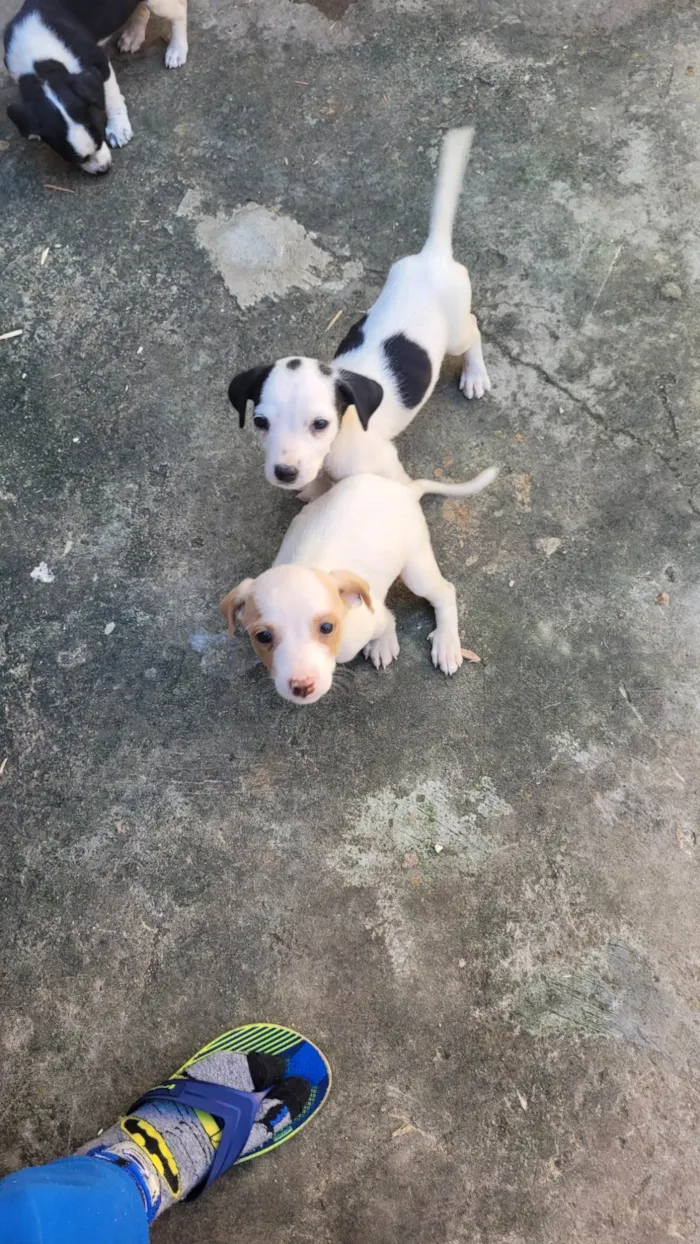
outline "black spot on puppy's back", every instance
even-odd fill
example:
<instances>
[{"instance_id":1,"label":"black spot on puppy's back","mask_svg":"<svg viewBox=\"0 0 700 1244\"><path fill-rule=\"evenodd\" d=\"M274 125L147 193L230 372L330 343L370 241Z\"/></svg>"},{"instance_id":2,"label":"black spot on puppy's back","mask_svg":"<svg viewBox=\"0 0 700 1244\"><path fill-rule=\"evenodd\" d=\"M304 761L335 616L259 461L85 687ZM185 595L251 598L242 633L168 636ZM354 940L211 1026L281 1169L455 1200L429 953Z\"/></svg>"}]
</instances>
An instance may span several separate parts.
<instances>
[{"instance_id":1,"label":"black spot on puppy's back","mask_svg":"<svg viewBox=\"0 0 700 1244\"><path fill-rule=\"evenodd\" d=\"M389 367L393 375L401 402L409 409L418 406L423 399L432 381L432 367L430 359L425 349L409 339L401 332L383 341L383 350Z\"/></svg>"},{"instance_id":2,"label":"black spot on puppy's back","mask_svg":"<svg viewBox=\"0 0 700 1244\"><path fill-rule=\"evenodd\" d=\"M293 358L288 360L286 365L289 370L295 370L302 366L302 360L299 358Z\"/></svg>"},{"instance_id":3,"label":"black spot on puppy's back","mask_svg":"<svg viewBox=\"0 0 700 1244\"><path fill-rule=\"evenodd\" d=\"M318 366L320 371L322 375L327 376L332 376L332 369L327 363L319 362Z\"/></svg>"},{"instance_id":4,"label":"black spot on puppy's back","mask_svg":"<svg viewBox=\"0 0 700 1244\"><path fill-rule=\"evenodd\" d=\"M338 347L335 356L336 358L357 348L364 343L364 325L367 319L367 314L365 314L353 325L350 328Z\"/></svg>"}]
</instances>

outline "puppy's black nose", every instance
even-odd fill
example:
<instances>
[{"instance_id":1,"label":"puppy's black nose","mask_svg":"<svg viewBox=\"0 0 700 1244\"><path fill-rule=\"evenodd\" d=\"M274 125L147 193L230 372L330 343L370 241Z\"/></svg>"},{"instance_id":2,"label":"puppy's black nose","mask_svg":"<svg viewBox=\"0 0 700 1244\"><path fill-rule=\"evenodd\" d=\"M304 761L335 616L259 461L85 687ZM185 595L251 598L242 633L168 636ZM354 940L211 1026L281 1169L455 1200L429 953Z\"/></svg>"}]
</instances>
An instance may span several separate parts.
<instances>
[{"instance_id":1,"label":"puppy's black nose","mask_svg":"<svg viewBox=\"0 0 700 1244\"><path fill-rule=\"evenodd\" d=\"M288 484L294 482L298 476L299 472L296 467L283 465L276 465L274 469L275 476L280 482Z\"/></svg>"}]
</instances>

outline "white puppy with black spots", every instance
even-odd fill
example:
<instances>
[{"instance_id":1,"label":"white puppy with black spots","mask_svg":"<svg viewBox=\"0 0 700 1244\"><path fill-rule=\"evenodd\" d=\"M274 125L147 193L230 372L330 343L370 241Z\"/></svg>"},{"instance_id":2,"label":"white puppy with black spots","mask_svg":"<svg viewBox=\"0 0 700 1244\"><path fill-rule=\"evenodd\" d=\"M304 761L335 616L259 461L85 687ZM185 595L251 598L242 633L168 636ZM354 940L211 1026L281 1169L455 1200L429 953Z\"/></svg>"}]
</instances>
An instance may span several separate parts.
<instances>
[{"instance_id":1,"label":"white puppy with black spots","mask_svg":"<svg viewBox=\"0 0 700 1244\"><path fill-rule=\"evenodd\" d=\"M103 44L116 32L125 26L119 47L132 53L142 45L150 12L170 20L173 29L164 60L169 69L183 65L187 57L187 0L148 0L148 4L125 0L25 0L25 4L4 30L5 65L20 89L21 102L8 105L8 115L24 137L43 141L68 162L91 174L106 173L112 162L110 147L122 147L133 137L127 108Z\"/></svg>"},{"instance_id":2,"label":"white puppy with black spots","mask_svg":"<svg viewBox=\"0 0 700 1244\"><path fill-rule=\"evenodd\" d=\"M332 365L314 359L290 357L240 373L230 382L229 397L243 427L248 401L254 403L254 425L263 433L266 477L274 485L300 491L302 501L318 496L330 482L360 470L406 480L392 440L406 428L433 392L445 354L464 356L460 388L467 398L480 397L491 388L483 357L480 334L471 306L471 287L467 269L452 257L453 224L473 135L471 128L448 131L443 144L428 238L421 252L394 263L381 294L368 313L352 327L338 349ZM345 417L347 408L354 407L358 419Z\"/></svg>"},{"instance_id":3,"label":"white puppy with black spots","mask_svg":"<svg viewBox=\"0 0 700 1244\"><path fill-rule=\"evenodd\" d=\"M254 579L245 579L224 598L219 607L229 623L230 636L239 621L249 635L257 655L272 676L279 695L297 705L314 703L330 690L336 664L350 661L361 651L378 668L387 667L400 652L394 616L384 604L390 586L399 576L412 592L427 599L435 608L436 626L430 636L433 664L449 676L462 664L455 588L442 575L432 549L428 526L419 499L429 493L453 497L468 497L489 486L498 471L491 467L467 483L451 484L422 480L405 484L373 474L355 475L340 482L303 509L291 523L272 567Z\"/></svg>"}]
</instances>

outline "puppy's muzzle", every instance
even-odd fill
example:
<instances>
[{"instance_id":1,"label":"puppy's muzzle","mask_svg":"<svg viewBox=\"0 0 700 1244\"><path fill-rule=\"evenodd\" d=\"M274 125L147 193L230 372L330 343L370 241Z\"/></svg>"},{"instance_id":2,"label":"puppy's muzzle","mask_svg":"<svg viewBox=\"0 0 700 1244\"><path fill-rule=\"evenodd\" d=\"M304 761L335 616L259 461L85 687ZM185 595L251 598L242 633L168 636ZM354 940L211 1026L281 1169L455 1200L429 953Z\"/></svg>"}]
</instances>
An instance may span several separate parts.
<instances>
[{"instance_id":1,"label":"puppy's muzzle","mask_svg":"<svg viewBox=\"0 0 700 1244\"><path fill-rule=\"evenodd\" d=\"M112 164L112 158L110 149L104 141L100 148L86 160L81 163L82 170L88 174L97 175L108 172Z\"/></svg>"},{"instance_id":2,"label":"puppy's muzzle","mask_svg":"<svg viewBox=\"0 0 700 1244\"><path fill-rule=\"evenodd\" d=\"M280 483L287 484L292 484L298 478L299 472L297 467L278 464L274 468L274 473L276 478Z\"/></svg>"},{"instance_id":3,"label":"puppy's muzzle","mask_svg":"<svg viewBox=\"0 0 700 1244\"><path fill-rule=\"evenodd\" d=\"M289 679L289 687L292 694L295 698L302 700L307 698L315 691L315 681L311 678L306 678L297 680L293 679Z\"/></svg>"}]
</instances>

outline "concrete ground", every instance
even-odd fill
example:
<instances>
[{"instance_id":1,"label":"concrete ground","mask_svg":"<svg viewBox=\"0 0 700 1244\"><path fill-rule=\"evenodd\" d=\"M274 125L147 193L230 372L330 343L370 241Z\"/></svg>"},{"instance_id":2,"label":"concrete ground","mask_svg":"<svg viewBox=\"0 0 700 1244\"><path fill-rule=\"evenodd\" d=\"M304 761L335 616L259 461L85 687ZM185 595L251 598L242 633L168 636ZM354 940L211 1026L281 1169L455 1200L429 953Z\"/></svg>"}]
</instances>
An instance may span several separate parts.
<instances>
[{"instance_id":1,"label":"concrete ground","mask_svg":"<svg viewBox=\"0 0 700 1244\"><path fill-rule=\"evenodd\" d=\"M115 58L136 134L107 179L89 180L0 124L3 283L2 340L2 669L5 691L2 791L2 1171L70 1152L205 1041L234 1023L268 1017L302 1028L328 1051L336 1086L326 1111L298 1142L222 1181L202 1201L157 1223L154 1244L327 1242L335 1244L642 1244L700 1240L700 850L698 823L698 582L700 45L695 4L631 0L326 0L193 0L188 66L166 73L158 24L136 58ZM409 470L460 478L497 460L504 468L494 488L469 504L425 502L440 564L458 587L464 642L484 659L447 682L428 661L429 609L397 593L401 659L382 675L359 660L326 701L302 711L279 701L243 637L224 645L216 602L235 581L268 565L296 503L264 483L253 430L239 432L225 392L234 370L292 352L328 355L377 292L390 262L423 242L440 132L468 119L478 128L455 244L470 267L494 392L478 405L463 401L449 360L433 400L399 444ZM1 78L2 112L15 90Z\"/></svg>"}]
</instances>

